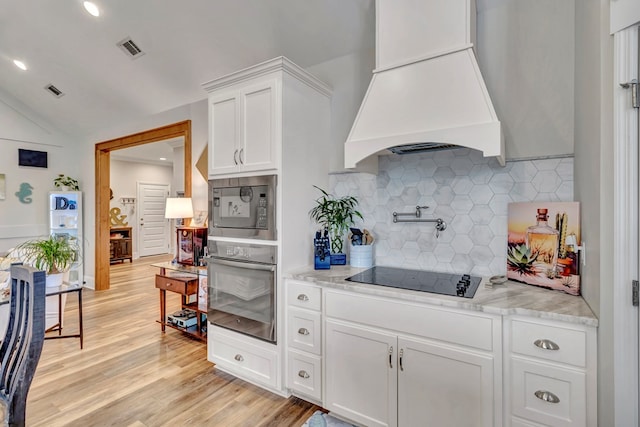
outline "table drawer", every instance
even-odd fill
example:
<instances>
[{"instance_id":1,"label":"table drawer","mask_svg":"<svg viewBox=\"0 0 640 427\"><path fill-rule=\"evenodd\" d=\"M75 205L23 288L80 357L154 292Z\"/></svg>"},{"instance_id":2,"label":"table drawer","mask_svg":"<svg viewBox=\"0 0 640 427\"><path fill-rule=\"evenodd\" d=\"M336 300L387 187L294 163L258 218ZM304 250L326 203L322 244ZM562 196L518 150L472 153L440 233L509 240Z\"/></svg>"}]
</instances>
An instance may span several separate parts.
<instances>
[{"instance_id":1,"label":"table drawer","mask_svg":"<svg viewBox=\"0 0 640 427\"><path fill-rule=\"evenodd\" d=\"M297 349L310 352L319 355L321 354L321 314L318 312L293 308L289 308L287 316L288 320L287 329L288 327L288 345Z\"/></svg>"},{"instance_id":2,"label":"table drawer","mask_svg":"<svg viewBox=\"0 0 640 427\"><path fill-rule=\"evenodd\" d=\"M540 323L514 319L511 328L511 340L512 352L541 359L582 367L586 367L586 349L587 335L586 330L577 328L570 328L554 323Z\"/></svg>"},{"instance_id":3,"label":"table drawer","mask_svg":"<svg viewBox=\"0 0 640 427\"><path fill-rule=\"evenodd\" d=\"M197 277L169 277L160 275L156 275L156 288L178 293L185 295L190 295L198 293L198 281Z\"/></svg>"},{"instance_id":4,"label":"table drawer","mask_svg":"<svg viewBox=\"0 0 640 427\"><path fill-rule=\"evenodd\" d=\"M290 350L288 354L288 386L294 394L299 394L314 399L319 402L322 397L321 380L322 376L321 367L321 357L310 355Z\"/></svg>"},{"instance_id":5,"label":"table drawer","mask_svg":"<svg viewBox=\"0 0 640 427\"><path fill-rule=\"evenodd\" d=\"M539 364L515 358L511 362L512 373L511 390L512 414L519 417L546 425L559 426L586 426L586 373L573 369L565 369L545 364Z\"/></svg>"},{"instance_id":6,"label":"table drawer","mask_svg":"<svg viewBox=\"0 0 640 427\"><path fill-rule=\"evenodd\" d=\"M297 307L304 308L311 310L320 311L321 309L321 288L309 285L305 283L292 280L287 280L286 284L287 288L287 300L289 305Z\"/></svg>"}]
</instances>

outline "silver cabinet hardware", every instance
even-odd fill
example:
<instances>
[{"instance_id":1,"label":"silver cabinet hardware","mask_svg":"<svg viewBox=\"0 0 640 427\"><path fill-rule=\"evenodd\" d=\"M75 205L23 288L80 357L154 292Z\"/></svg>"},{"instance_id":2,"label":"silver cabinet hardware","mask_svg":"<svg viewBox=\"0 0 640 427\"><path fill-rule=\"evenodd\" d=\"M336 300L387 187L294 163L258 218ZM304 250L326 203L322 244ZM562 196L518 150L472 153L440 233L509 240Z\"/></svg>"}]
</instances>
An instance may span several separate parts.
<instances>
[{"instance_id":1,"label":"silver cabinet hardware","mask_svg":"<svg viewBox=\"0 0 640 427\"><path fill-rule=\"evenodd\" d=\"M634 79L629 82L624 83L620 83L620 86L625 89L631 89L631 95L632 107L635 108L639 108L640 104L638 100L638 79Z\"/></svg>"},{"instance_id":2,"label":"silver cabinet hardware","mask_svg":"<svg viewBox=\"0 0 640 427\"><path fill-rule=\"evenodd\" d=\"M539 339L535 341L534 340L534 345L542 349L549 350L559 350L560 348L556 343L550 340L546 339Z\"/></svg>"},{"instance_id":3,"label":"silver cabinet hardware","mask_svg":"<svg viewBox=\"0 0 640 427\"><path fill-rule=\"evenodd\" d=\"M298 373L298 376L302 378L307 379L310 377L308 373L306 371L302 370L301 369Z\"/></svg>"},{"instance_id":4,"label":"silver cabinet hardware","mask_svg":"<svg viewBox=\"0 0 640 427\"><path fill-rule=\"evenodd\" d=\"M392 345L389 349L389 366L392 370L393 368L392 363L393 347Z\"/></svg>"},{"instance_id":5,"label":"silver cabinet hardware","mask_svg":"<svg viewBox=\"0 0 640 427\"><path fill-rule=\"evenodd\" d=\"M234 152L234 161L235 165L238 165L238 160L237 158L238 152L237 148Z\"/></svg>"},{"instance_id":6,"label":"silver cabinet hardware","mask_svg":"<svg viewBox=\"0 0 640 427\"><path fill-rule=\"evenodd\" d=\"M404 371L403 364L403 357L404 349L401 348L399 354L399 362L400 370L403 371Z\"/></svg>"},{"instance_id":7,"label":"silver cabinet hardware","mask_svg":"<svg viewBox=\"0 0 640 427\"><path fill-rule=\"evenodd\" d=\"M547 391L539 390L535 392L534 393L534 394L537 398L546 402L556 404L560 402L560 399L554 393Z\"/></svg>"},{"instance_id":8,"label":"silver cabinet hardware","mask_svg":"<svg viewBox=\"0 0 640 427\"><path fill-rule=\"evenodd\" d=\"M309 301L309 299L307 295L303 294L299 294L297 297L298 300L303 301Z\"/></svg>"},{"instance_id":9,"label":"silver cabinet hardware","mask_svg":"<svg viewBox=\"0 0 640 427\"><path fill-rule=\"evenodd\" d=\"M299 334L302 335L308 335L310 334L309 330L308 330L305 328L300 328L298 331Z\"/></svg>"},{"instance_id":10,"label":"silver cabinet hardware","mask_svg":"<svg viewBox=\"0 0 640 427\"><path fill-rule=\"evenodd\" d=\"M236 354L234 358L237 361L242 362L244 359L242 355L238 354Z\"/></svg>"},{"instance_id":11,"label":"silver cabinet hardware","mask_svg":"<svg viewBox=\"0 0 640 427\"><path fill-rule=\"evenodd\" d=\"M240 164L244 164L243 154L244 150L244 148L241 148L239 152L239 158Z\"/></svg>"}]
</instances>

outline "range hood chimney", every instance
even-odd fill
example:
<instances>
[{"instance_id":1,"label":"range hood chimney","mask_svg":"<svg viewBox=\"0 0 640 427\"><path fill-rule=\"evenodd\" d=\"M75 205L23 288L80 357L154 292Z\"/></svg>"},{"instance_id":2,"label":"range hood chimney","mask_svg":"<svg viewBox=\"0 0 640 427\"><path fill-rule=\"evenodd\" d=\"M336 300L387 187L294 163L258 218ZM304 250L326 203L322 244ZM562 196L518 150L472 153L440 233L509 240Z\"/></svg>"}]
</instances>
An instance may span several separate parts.
<instances>
[{"instance_id":1,"label":"range hood chimney","mask_svg":"<svg viewBox=\"0 0 640 427\"><path fill-rule=\"evenodd\" d=\"M504 166L504 143L501 127L479 69L473 49L476 30L476 17L475 0L376 0L376 69L345 145L345 167L351 168L367 157L392 151L405 153L446 148L452 146L466 147L482 151L485 157L494 156Z\"/></svg>"}]
</instances>

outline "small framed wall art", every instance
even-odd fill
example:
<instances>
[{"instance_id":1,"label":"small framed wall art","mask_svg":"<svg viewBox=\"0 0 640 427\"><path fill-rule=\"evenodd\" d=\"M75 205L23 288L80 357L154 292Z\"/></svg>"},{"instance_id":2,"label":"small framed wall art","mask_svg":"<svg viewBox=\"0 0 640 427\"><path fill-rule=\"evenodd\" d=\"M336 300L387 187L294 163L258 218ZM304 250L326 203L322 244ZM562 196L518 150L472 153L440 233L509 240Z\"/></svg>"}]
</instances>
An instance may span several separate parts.
<instances>
[{"instance_id":1,"label":"small framed wall art","mask_svg":"<svg viewBox=\"0 0 640 427\"><path fill-rule=\"evenodd\" d=\"M528 284L561 291L574 295L580 295L580 239L580 211L578 202L529 202L525 203L510 203L508 209L507 278Z\"/></svg>"}]
</instances>

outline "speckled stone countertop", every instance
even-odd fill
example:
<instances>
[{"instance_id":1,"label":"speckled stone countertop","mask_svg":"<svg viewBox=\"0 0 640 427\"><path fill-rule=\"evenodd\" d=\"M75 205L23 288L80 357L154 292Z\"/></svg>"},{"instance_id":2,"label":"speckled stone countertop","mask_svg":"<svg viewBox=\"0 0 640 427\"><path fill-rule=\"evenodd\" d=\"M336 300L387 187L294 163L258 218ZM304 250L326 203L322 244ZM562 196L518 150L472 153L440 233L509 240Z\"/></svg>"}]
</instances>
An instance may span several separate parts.
<instances>
[{"instance_id":1,"label":"speckled stone countertop","mask_svg":"<svg viewBox=\"0 0 640 427\"><path fill-rule=\"evenodd\" d=\"M344 279L366 269L346 266L332 266L331 270L314 270L310 268L288 272L285 277L314 283L327 288L346 290L371 295L415 302L419 302L446 307L478 311L502 315L512 315L516 314L544 319L555 320L591 326L598 326L598 320L586 303L581 297L511 281L506 282L506 284L487 287L488 279L484 278L475 295L472 299L373 285L351 282Z\"/></svg>"}]
</instances>

